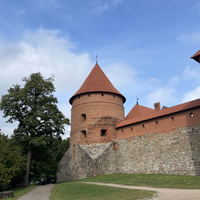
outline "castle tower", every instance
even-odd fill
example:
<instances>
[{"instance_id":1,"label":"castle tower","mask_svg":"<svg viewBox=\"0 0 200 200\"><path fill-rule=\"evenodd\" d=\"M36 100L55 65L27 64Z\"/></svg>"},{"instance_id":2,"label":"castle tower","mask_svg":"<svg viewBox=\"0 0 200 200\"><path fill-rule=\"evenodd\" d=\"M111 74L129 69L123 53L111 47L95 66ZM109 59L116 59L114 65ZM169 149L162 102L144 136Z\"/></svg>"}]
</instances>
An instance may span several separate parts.
<instances>
[{"instance_id":1,"label":"castle tower","mask_svg":"<svg viewBox=\"0 0 200 200\"><path fill-rule=\"evenodd\" d=\"M124 96L120 93L115 88L101 69L97 63L83 84L77 92L71 97L69 101L72 106L71 117L71 125L70 142L70 146L75 146L80 144L84 145L98 143L106 143L111 141L116 138L116 132L115 128L118 123L124 120L124 109L123 104L126 100Z\"/></svg>"}]
</instances>

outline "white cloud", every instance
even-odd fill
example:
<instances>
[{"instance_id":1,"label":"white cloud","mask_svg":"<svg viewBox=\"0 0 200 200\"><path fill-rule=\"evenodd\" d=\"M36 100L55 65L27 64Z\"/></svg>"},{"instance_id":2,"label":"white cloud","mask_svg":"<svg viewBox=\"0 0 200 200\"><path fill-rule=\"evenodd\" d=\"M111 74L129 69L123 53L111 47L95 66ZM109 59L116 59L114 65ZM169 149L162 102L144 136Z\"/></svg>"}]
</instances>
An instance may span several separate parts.
<instances>
[{"instance_id":1,"label":"white cloud","mask_svg":"<svg viewBox=\"0 0 200 200\"><path fill-rule=\"evenodd\" d=\"M25 9L20 9L15 12L15 17L22 17L25 13Z\"/></svg>"},{"instance_id":2,"label":"white cloud","mask_svg":"<svg viewBox=\"0 0 200 200\"><path fill-rule=\"evenodd\" d=\"M21 78L25 77L30 76L31 73L40 72L46 78L50 77L53 73L55 76L55 81L54 83L57 91L63 94L58 101L67 103L70 96L74 94L78 89L81 85L91 70L93 65L90 59L89 54L85 53L81 54L76 54L71 51L74 46L70 41L68 37L62 32L58 30L46 30L41 28L35 31L28 31L23 35L22 40L15 43L1 40L0 43L0 95L6 94L8 89L14 84L22 84ZM6 134L12 134L9 130L4 127L11 127L11 125L5 125L5 120L1 118L0 123L2 130ZM69 116L69 109L63 105L59 105L61 106L63 112ZM64 106L68 110L66 111L64 110ZM0 112L0 117L2 116L2 112ZM12 128L14 127L12 124Z\"/></svg>"},{"instance_id":3,"label":"white cloud","mask_svg":"<svg viewBox=\"0 0 200 200\"><path fill-rule=\"evenodd\" d=\"M194 80L200 80L200 68L195 68L193 69L189 66L187 66L184 70L183 74L183 78L186 80L189 80L194 79L192 80L196 79Z\"/></svg>"},{"instance_id":4,"label":"white cloud","mask_svg":"<svg viewBox=\"0 0 200 200\"><path fill-rule=\"evenodd\" d=\"M175 97L176 87L179 82L179 77L175 77L171 79L170 79L167 85L164 87L159 88L153 92L147 95L146 100L148 106L151 107L155 104L153 103L159 102L163 105L167 105L175 101L176 100Z\"/></svg>"},{"instance_id":5,"label":"white cloud","mask_svg":"<svg viewBox=\"0 0 200 200\"><path fill-rule=\"evenodd\" d=\"M55 76L55 85L57 89L62 90L69 92L72 92L78 88L82 83L84 79L90 71L92 64L88 53L78 54L80 55L74 54L71 50L73 45L67 37L63 35L62 31L56 30L45 30L41 28L34 32L27 31L24 35L21 41L14 43L1 44L0 51L0 68L1 72L0 77L1 83L5 83L0 85L0 92L1 94L5 93L5 88L7 89L14 84L21 82L20 80L25 76L28 76L32 73L41 72L43 76L50 77L53 73Z\"/></svg>"},{"instance_id":6,"label":"white cloud","mask_svg":"<svg viewBox=\"0 0 200 200\"><path fill-rule=\"evenodd\" d=\"M55 95L58 99L59 104L58 105L59 109L63 112L66 117L70 119L71 113L70 104L68 104L69 99L80 87L92 69L95 63L92 62L88 53L77 54L73 52L74 45L66 34L59 30L48 30L41 28L35 31L27 31L18 42L11 42L1 39L0 44L0 96L6 94L8 89L14 84L24 84L21 80L24 77L28 77L32 73L40 72L46 78L50 77L52 73L55 77L55 81L54 84L57 91ZM131 67L121 63L115 63L115 64L105 67L104 70L115 87L123 87L135 85L136 73ZM14 128L16 128L17 124L5 124L6 120L1 118L4 113L0 112L0 127L5 134L11 135ZM66 126L66 135L69 136L70 126Z\"/></svg>"},{"instance_id":7,"label":"white cloud","mask_svg":"<svg viewBox=\"0 0 200 200\"><path fill-rule=\"evenodd\" d=\"M197 88L193 90L188 92L185 94L182 102L186 102L200 98L200 86L197 87Z\"/></svg>"},{"instance_id":8,"label":"white cloud","mask_svg":"<svg viewBox=\"0 0 200 200\"><path fill-rule=\"evenodd\" d=\"M92 1L92 14L98 14L96 15L103 13L105 11L111 10L116 8L121 2L122 4L122 0L94 0L96 1Z\"/></svg>"},{"instance_id":9,"label":"white cloud","mask_svg":"<svg viewBox=\"0 0 200 200\"><path fill-rule=\"evenodd\" d=\"M127 65L123 63L114 63L114 64L107 66L104 68L105 73L111 82L116 88L119 87L134 86L136 83L136 72L132 67Z\"/></svg>"},{"instance_id":10,"label":"white cloud","mask_svg":"<svg viewBox=\"0 0 200 200\"><path fill-rule=\"evenodd\" d=\"M109 5L105 2L106 3L103 3L99 1L94 1L92 10L92 14L96 14L96 15L100 14L105 11L109 9Z\"/></svg>"},{"instance_id":11,"label":"white cloud","mask_svg":"<svg viewBox=\"0 0 200 200\"><path fill-rule=\"evenodd\" d=\"M196 32L192 32L187 34L180 34L177 38L178 40L183 42L190 43L200 43L200 31L194 31Z\"/></svg>"},{"instance_id":12,"label":"white cloud","mask_svg":"<svg viewBox=\"0 0 200 200\"><path fill-rule=\"evenodd\" d=\"M112 0L112 6L115 7L119 5L121 2L122 4L122 0Z\"/></svg>"},{"instance_id":13,"label":"white cloud","mask_svg":"<svg viewBox=\"0 0 200 200\"><path fill-rule=\"evenodd\" d=\"M69 104L61 104L63 105L58 105L59 109L65 116L66 117L71 120L71 105ZM70 133L71 127L70 125L66 125L65 128L65 135L62 136L62 138L70 137Z\"/></svg>"}]
</instances>

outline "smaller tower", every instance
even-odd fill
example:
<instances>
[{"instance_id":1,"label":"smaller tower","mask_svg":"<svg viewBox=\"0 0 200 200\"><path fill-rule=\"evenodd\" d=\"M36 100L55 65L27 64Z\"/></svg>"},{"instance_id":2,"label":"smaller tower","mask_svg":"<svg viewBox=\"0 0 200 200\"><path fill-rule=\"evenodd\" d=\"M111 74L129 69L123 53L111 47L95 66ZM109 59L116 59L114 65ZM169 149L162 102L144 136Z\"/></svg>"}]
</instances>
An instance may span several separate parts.
<instances>
[{"instance_id":1,"label":"smaller tower","mask_svg":"<svg viewBox=\"0 0 200 200\"><path fill-rule=\"evenodd\" d=\"M70 146L82 144L83 145L98 143L106 143L116 138L116 132L115 128L118 123L124 120L124 109L123 104L126 100L124 96L115 88L107 77L102 70L98 64L96 64L87 78L79 90L71 97L69 101L72 106L71 115L71 125L70 142Z\"/></svg>"}]
</instances>

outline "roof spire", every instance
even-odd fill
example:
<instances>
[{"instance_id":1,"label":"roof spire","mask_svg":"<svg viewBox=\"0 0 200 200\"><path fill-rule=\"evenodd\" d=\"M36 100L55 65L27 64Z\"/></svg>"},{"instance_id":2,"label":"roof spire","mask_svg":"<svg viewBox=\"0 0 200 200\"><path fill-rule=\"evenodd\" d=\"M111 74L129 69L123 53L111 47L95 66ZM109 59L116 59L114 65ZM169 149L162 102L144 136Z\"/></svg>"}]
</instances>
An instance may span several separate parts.
<instances>
[{"instance_id":1,"label":"roof spire","mask_svg":"<svg viewBox=\"0 0 200 200\"><path fill-rule=\"evenodd\" d=\"M137 101L137 105L140 104L138 103L139 99L140 98L136 97Z\"/></svg>"},{"instance_id":2,"label":"roof spire","mask_svg":"<svg viewBox=\"0 0 200 200\"><path fill-rule=\"evenodd\" d=\"M98 59L97 53L96 56L96 64L98 64L98 62L97 57Z\"/></svg>"}]
</instances>

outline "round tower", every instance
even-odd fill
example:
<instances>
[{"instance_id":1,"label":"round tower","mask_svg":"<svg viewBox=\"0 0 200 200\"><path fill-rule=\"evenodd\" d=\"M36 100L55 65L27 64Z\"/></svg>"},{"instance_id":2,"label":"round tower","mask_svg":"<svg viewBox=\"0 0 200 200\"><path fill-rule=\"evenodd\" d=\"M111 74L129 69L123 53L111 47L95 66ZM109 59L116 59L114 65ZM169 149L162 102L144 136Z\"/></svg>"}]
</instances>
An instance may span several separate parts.
<instances>
[{"instance_id":1,"label":"round tower","mask_svg":"<svg viewBox=\"0 0 200 200\"><path fill-rule=\"evenodd\" d=\"M97 63L79 90L71 97L69 101L72 106L71 115L71 122L70 145L72 146L81 144L106 143L116 138L116 132L115 128L118 123L124 120L124 109L123 104L126 100L124 96L120 93L115 88L101 69Z\"/></svg>"}]
</instances>

